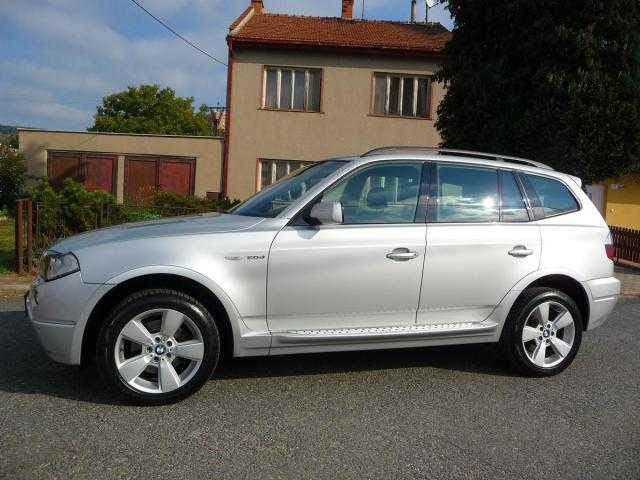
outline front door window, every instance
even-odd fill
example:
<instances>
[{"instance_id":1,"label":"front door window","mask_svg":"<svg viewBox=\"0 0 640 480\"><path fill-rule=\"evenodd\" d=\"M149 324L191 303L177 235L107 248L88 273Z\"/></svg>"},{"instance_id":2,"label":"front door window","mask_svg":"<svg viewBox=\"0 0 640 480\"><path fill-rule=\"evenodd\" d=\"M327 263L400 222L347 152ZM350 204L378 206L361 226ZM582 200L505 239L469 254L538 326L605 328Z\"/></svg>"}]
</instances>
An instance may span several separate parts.
<instances>
[{"instance_id":1,"label":"front door window","mask_svg":"<svg viewBox=\"0 0 640 480\"><path fill-rule=\"evenodd\" d=\"M344 224L398 224L414 222L417 211L422 171L422 163L389 163L365 168L329 189L322 197L321 201L328 201L341 202L343 209Z\"/></svg>"}]
</instances>

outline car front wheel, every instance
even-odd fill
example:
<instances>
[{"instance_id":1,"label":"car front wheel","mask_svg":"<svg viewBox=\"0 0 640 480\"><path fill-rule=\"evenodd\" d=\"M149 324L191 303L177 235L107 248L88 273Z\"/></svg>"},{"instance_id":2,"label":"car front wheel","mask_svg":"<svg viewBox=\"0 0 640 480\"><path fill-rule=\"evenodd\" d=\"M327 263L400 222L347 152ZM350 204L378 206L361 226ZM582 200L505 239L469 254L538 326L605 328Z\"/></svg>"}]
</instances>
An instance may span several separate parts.
<instances>
[{"instance_id":1,"label":"car front wheel","mask_svg":"<svg viewBox=\"0 0 640 480\"><path fill-rule=\"evenodd\" d=\"M165 289L149 289L131 295L118 305L108 317L99 334L97 348L98 365L104 377L111 386L135 402L147 404L164 404L178 401L196 392L209 379L217 364L220 350L220 336L214 320L204 306L195 299L181 292Z\"/></svg>"},{"instance_id":2,"label":"car front wheel","mask_svg":"<svg viewBox=\"0 0 640 480\"><path fill-rule=\"evenodd\" d=\"M583 325L581 313L573 299L561 291L551 288L539 287L526 290L513 306L504 327L501 339L502 349L512 365L523 374L530 376L550 376L560 373L572 363L581 344Z\"/></svg>"}]
</instances>

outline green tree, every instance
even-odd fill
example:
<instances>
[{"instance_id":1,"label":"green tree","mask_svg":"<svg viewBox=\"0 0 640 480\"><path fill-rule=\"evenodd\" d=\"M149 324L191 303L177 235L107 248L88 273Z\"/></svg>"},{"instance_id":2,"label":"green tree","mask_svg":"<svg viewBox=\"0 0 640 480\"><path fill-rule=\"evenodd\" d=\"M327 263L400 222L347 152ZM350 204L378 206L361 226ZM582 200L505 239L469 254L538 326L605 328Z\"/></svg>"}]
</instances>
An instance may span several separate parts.
<instances>
[{"instance_id":1,"label":"green tree","mask_svg":"<svg viewBox=\"0 0 640 480\"><path fill-rule=\"evenodd\" d=\"M16 133L10 133L8 134L0 134L0 144L5 145L12 148L17 149L19 148L18 134Z\"/></svg>"},{"instance_id":2,"label":"green tree","mask_svg":"<svg viewBox=\"0 0 640 480\"><path fill-rule=\"evenodd\" d=\"M6 208L12 212L16 200L22 195L25 182L25 167L22 156L3 146L0 146L0 209Z\"/></svg>"},{"instance_id":3,"label":"green tree","mask_svg":"<svg viewBox=\"0 0 640 480\"><path fill-rule=\"evenodd\" d=\"M640 159L640 2L636 0L550 0L542 2L527 0L450 0L448 7L455 20L454 36L446 49L447 57L436 77L449 87L438 111L439 119L437 123L445 146L524 156L545 162L560 170L580 176L587 184L629 172L638 166Z\"/></svg>"},{"instance_id":4,"label":"green tree","mask_svg":"<svg viewBox=\"0 0 640 480\"><path fill-rule=\"evenodd\" d=\"M193 109L193 97L184 98L176 96L175 91L170 88L161 88L157 85L142 85L137 87L130 87L125 91L110 95L103 98L103 104L97 108L94 125L87 130L105 132L161 134L186 135L199 135L203 136L211 134L211 127L206 106L202 105L197 113Z\"/></svg>"}]
</instances>

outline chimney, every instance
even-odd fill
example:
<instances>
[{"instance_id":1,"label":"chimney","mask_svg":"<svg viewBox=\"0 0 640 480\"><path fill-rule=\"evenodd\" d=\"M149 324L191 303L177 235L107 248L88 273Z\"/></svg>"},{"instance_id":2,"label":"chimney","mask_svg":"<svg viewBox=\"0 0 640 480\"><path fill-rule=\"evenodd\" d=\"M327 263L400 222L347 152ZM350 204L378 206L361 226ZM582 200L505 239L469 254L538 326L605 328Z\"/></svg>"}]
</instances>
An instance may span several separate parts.
<instances>
[{"instance_id":1,"label":"chimney","mask_svg":"<svg viewBox=\"0 0 640 480\"><path fill-rule=\"evenodd\" d=\"M414 23L416 22L417 10L417 0L411 0L411 6L410 23Z\"/></svg>"},{"instance_id":2,"label":"chimney","mask_svg":"<svg viewBox=\"0 0 640 480\"><path fill-rule=\"evenodd\" d=\"M342 18L350 20L353 19L353 14L354 0L342 0Z\"/></svg>"},{"instance_id":3,"label":"chimney","mask_svg":"<svg viewBox=\"0 0 640 480\"><path fill-rule=\"evenodd\" d=\"M263 12L264 6L263 0L251 0L251 6L256 14L260 14Z\"/></svg>"}]
</instances>

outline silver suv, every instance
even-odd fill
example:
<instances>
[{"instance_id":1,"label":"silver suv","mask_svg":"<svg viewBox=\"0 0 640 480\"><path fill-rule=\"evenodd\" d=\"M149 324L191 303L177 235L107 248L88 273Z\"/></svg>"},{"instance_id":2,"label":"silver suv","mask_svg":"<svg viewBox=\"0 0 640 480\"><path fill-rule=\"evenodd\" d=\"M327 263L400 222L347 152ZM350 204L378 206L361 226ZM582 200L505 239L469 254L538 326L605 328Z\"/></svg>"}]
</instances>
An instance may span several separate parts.
<instances>
[{"instance_id":1,"label":"silver suv","mask_svg":"<svg viewBox=\"0 0 640 480\"><path fill-rule=\"evenodd\" d=\"M567 368L578 352L583 332L600 326L613 309L621 288L613 273L611 237L606 223L581 188L581 180L528 160L470 152L413 148L383 148L358 157L327 160L298 171L256 194L228 214L210 214L114 227L61 240L44 255L40 273L26 297L26 310L45 350L55 360L76 366L96 361L108 384L137 402L157 404L173 402L192 394L208 380L223 354L238 357L495 342L514 367L527 376L550 376Z\"/></svg>"}]
</instances>

